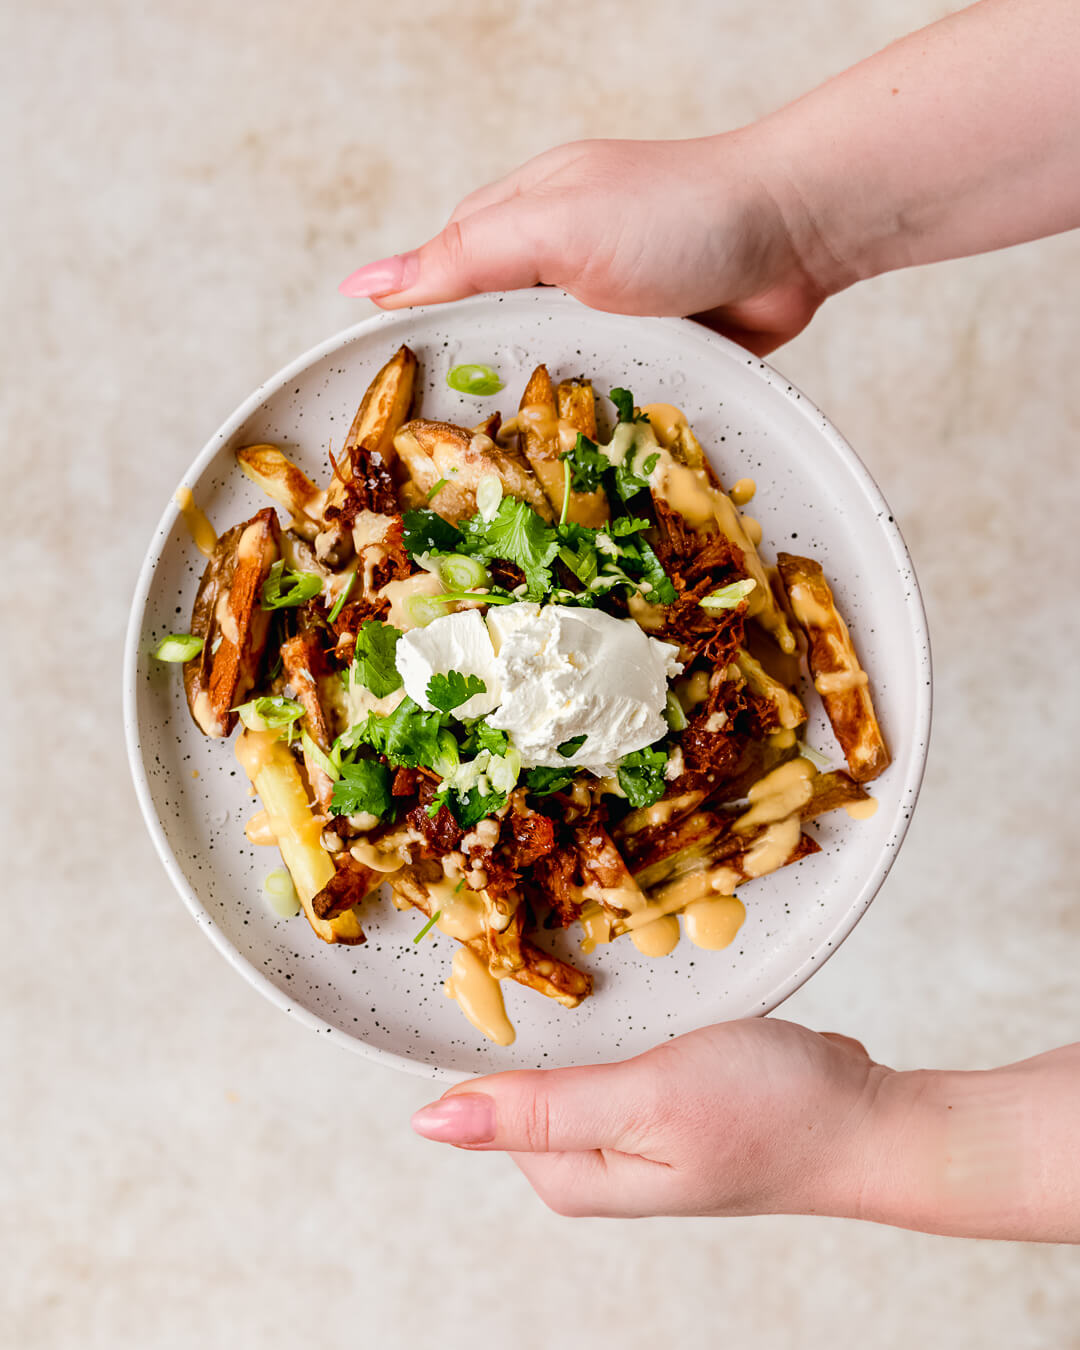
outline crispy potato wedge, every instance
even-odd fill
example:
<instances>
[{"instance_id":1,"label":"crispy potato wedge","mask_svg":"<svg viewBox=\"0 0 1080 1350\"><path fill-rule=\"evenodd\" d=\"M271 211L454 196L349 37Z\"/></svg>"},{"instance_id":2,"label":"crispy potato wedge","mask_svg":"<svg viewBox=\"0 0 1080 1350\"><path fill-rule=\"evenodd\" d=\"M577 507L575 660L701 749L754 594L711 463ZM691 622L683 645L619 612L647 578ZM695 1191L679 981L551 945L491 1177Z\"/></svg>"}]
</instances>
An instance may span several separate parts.
<instances>
[{"instance_id":1,"label":"crispy potato wedge","mask_svg":"<svg viewBox=\"0 0 1080 1350\"><path fill-rule=\"evenodd\" d=\"M890 757L871 699L868 677L860 664L846 624L838 610L821 566L812 559L780 552L777 565L794 616L807 635L809 669L853 778L860 783L873 780L889 765Z\"/></svg>"},{"instance_id":2,"label":"crispy potato wedge","mask_svg":"<svg viewBox=\"0 0 1080 1350\"><path fill-rule=\"evenodd\" d=\"M381 454L387 467L393 465L394 455L393 439L400 427L407 421L414 397L417 368L416 355L404 344L377 374L365 393L346 438L343 454L346 460L354 447L364 444L370 450Z\"/></svg>"},{"instance_id":3,"label":"crispy potato wedge","mask_svg":"<svg viewBox=\"0 0 1080 1350\"><path fill-rule=\"evenodd\" d=\"M333 875L312 899L311 906L314 913L320 920L331 921L337 919L360 903L387 879L387 874L375 871L353 858L349 852L344 851L330 856L335 870Z\"/></svg>"},{"instance_id":4,"label":"crispy potato wedge","mask_svg":"<svg viewBox=\"0 0 1080 1350\"><path fill-rule=\"evenodd\" d=\"M541 364L533 372L522 396L517 417L519 443L526 459L534 472L555 515L561 514L565 491L565 469L559 457L562 452L572 447L579 431L596 438L595 402L591 385L586 382L564 382L557 397L547 367ZM571 491L567 511L567 521L594 527L602 526L609 518L607 499L601 491L587 494ZM560 409L560 404L567 410L565 419Z\"/></svg>"},{"instance_id":5,"label":"crispy potato wedge","mask_svg":"<svg viewBox=\"0 0 1080 1350\"><path fill-rule=\"evenodd\" d=\"M255 685L269 630L270 614L260 607L261 591L271 567L280 555L280 529L274 508L265 508L245 523L232 529L220 538L204 572L193 608L191 631L205 640L201 654L184 664L184 683L188 705L195 722L208 737L218 738L230 735L238 718L233 710Z\"/></svg>"},{"instance_id":6,"label":"crispy potato wedge","mask_svg":"<svg viewBox=\"0 0 1080 1350\"><path fill-rule=\"evenodd\" d=\"M690 813L674 823L666 833L653 835L630 864L636 879L647 893L692 873L705 873L722 866L732 868L742 881L762 873L747 868L747 857L764 838L771 822L763 822L740 830L740 812L703 810ZM848 775L839 770L809 775L806 796L792 814L799 822L806 822L827 812L867 798L865 790ZM791 830L789 862L818 850L816 844L798 844Z\"/></svg>"},{"instance_id":7,"label":"crispy potato wedge","mask_svg":"<svg viewBox=\"0 0 1080 1350\"><path fill-rule=\"evenodd\" d=\"M784 652L794 652L796 643L785 614L773 595L766 570L756 547L743 527L738 509L721 487L696 436L684 417L652 424L664 433L659 443L669 451L670 460L662 463L659 493L671 507L687 515L687 519L706 535L716 529L742 551L747 575L755 579L756 585L748 598L748 614L769 633Z\"/></svg>"},{"instance_id":8,"label":"crispy potato wedge","mask_svg":"<svg viewBox=\"0 0 1080 1350\"><path fill-rule=\"evenodd\" d=\"M340 460L335 462L335 473L327 490L324 507L340 511L346 500L346 486L353 474L354 451L362 447L371 454L381 458L381 463L388 471L395 462L394 437L409 415L414 396L417 365L415 354L404 344L377 374L364 395L345 441ZM315 542L319 557L338 563L344 562L352 549L348 527L340 520L329 519Z\"/></svg>"},{"instance_id":9,"label":"crispy potato wedge","mask_svg":"<svg viewBox=\"0 0 1080 1350\"><path fill-rule=\"evenodd\" d=\"M321 842L322 831L319 820L311 811L301 773L290 751L275 733L244 730L236 743L236 756L257 791L277 840L278 846L312 929L324 942L357 945L367 940L357 918L351 909L328 920L318 917L313 906L314 898L330 884L336 871L332 858Z\"/></svg>"},{"instance_id":10,"label":"crispy potato wedge","mask_svg":"<svg viewBox=\"0 0 1080 1350\"><path fill-rule=\"evenodd\" d=\"M575 1007L592 992L592 978L541 950L524 938L521 942L522 965L508 972L508 977L569 1007ZM396 894L430 918L437 908L428 886L443 876L438 863L426 863L407 868L391 877L391 884ZM462 940L490 969L492 952L486 935Z\"/></svg>"},{"instance_id":11,"label":"crispy potato wedge","mask_svg":"<svg viewBox=\"0 0 1080 1350\"><path fill-rule=\"evenodd\" d=\"M258 444L243 448L235 453L238 465L247 477L289 512L292 519L291 527L310 541L322 527L322 513L326 503L326 495L277 446L270 444Z\"/></svg>"},{"instance_id":12,"label":"crispy potato wedge","mask_svg":"<svg viewBox=\"0 0 1080 1350\"><path fill-rule=\"evenodd\" d=\"M548 522L554 518L548 501L527 463L512 451L495 443L490 438L450 424L417 419L404 425L395 438L395 448L408 469L410 478L426 501L440 480L445 480L430 506L446 519L454 523L477 512L476 489L484 474L497 474L506 494L526 502Z\"/></svg>"},{"instance_id":13,"label":"crispy potato wedge","mask_svg":"<svg viewBox=\"0 0 1080 1350\"><path fill-rule=\"evenodd\" d=\"M316 632L308 629L281 643L280 652L286 681L285 694L303 705L305 712L303 724L315 745L325 753L329 752L331 741L326 713L321 702L319 678L327 672L322 640ZM304 754L305 770L317 804L324 814L329 814L334 782L305 749Z\"/></svg>"},{"instance_id":14,"label":"crispy potato wedge","mask_svg":"<svg viewBox=\"0 0 1080 1350\"><path fill-rule=\"evenodd\" d=\"M739 649L735 662L740 674L755 695L773 704L781 729L793 730L806 722L806 710L798 696L771 676L757 660L744 649Z\"/></svg>"}]
</instances>

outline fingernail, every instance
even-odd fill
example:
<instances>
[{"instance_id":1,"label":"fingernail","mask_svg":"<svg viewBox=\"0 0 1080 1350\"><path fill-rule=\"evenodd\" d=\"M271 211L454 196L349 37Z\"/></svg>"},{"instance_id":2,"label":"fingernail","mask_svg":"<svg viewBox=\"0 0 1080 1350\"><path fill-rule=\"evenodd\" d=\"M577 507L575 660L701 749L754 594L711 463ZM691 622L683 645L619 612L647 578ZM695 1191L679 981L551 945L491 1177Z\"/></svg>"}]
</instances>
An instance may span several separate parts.
<instances>
[{"instance_id":1,"label":"fingernail","mask_svg":"<svg viewBox=\"0 0 1080 1350\"><path fill-rule=\"evenodd\" d=\"M350 298L365 298L385 295L407 289L414 281L418 272L418 255L415 251L370 263L354 272L339 285L339 293Z\"/></svg>"},{"instance_id":2,"label":"fingernail","mask_svg":"<svg viewBox=\"0 0 1080 1350\"><path fill-rule=\"evenodd\" d=\"M495 1137L495 1103L489 1095L477 1093L462 1093L451 1095L422 1108L413 1115L411 1125L416 1132L426 1139L460 1145L490 1142Z\"/></svg>"}]
</instances>

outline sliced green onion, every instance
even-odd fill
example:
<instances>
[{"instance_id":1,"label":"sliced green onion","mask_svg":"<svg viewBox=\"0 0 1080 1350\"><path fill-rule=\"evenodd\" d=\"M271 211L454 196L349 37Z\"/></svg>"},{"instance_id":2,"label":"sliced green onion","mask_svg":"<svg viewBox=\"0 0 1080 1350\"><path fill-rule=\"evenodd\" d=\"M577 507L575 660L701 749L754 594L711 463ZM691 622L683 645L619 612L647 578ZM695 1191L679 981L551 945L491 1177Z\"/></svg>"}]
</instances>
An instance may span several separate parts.
<instances>
[{"instance_id":1,"label":"sliced green onion","mask_svg":"<svg viewBox=\"0 0 1080 1350\"><path fill-rule=\"evenodd\" d=\"M511 604L516 602L516 597L488 593L481 591L462 591L458 592L447 592L441 595L429 598L434 602L438 604L461 601L476 601L488 604Z\"/></svg>"},{"instance_id":2,"label":"sliced green onion","mask_svg":"<svg viewBox=\"0 0 1080 1350\"><path fill-rule=\"evenodd\" d=\"M747 578L728 585L700 600L700 606L708 610L719 610L736 608L750 593L755 588L756 582L751 578Z\"/></svg>"},{"instance_id":3,"label":"sliced green onion","mask_svg":"<svg viewBox=\"0 0 1080 1350\"><path fill-rule=\"evenodd\" d=\"M673 692L669 690L664 715L669 727L672 731L679 732L687 727L688 721L686 714L679 700Z\"/></svg>"},{"instance_id":4,"label":"sliced green onion","mask_svg":"<svg viewBox=\"0 0 1080 1350\"><path fill-rule=\"evenodd\" d=\"M289 726L304 714L304 708L299 702L282 696L266 696L251 700L234 708L244 725L250 730L261 731Z\"/></svg>"},{"instance_id":5,"label":"sliced green onion","mask_svg":"<svg viewBox=\"0 0 1080 1350\"><path fill-rule=\"evenodd\" d=\"M444 601L449 597L417 595L407 599L406 605L413 627L425 627L434 620L443 616L446 612L443 607Z\"/></svg>"},{"instance_id":6,"label":"sliced green onion","mask_svg":"<svg viewBox=\"0 0 1080 1350\"><path fill-rule=\"evenodd\" d=\"M500 391L504 386L498 374L492 367L483 364L468 363L455 366L448 372L447 379L448 386L458 392L479 397L492 395Z\"/></svg>"},{"instance_id":7,"label":"sliced green onion","mask_svg":"<svg viewBox=\"0 0 1080 1350\"><path fill-rule=\"evenodd\" d=\"M419 943L431 930L435 925L441 916L442 912L441 909L436 911L424 926L414 938L413 941L414 945Z\"/></svg>"},{"instance_id":8,"label":"sliced green onion","mask_svg":"<svg viewBox=\"0 0 1080 1350\"><path fill-rule=\"evenodd\" d=\"M818 751L804 742L797 742L798 751L800 756L810 761L818 770L828 770L831 766L831 761Z\"/></svg>"},{"instance_id":9,"label":"sliced green onion","mask_svg":"<svg viewBox=\"0 0 1080 1350\"><path fill-rule=\"evenodd\" d=\"M430 503L434 498L449 481L446 477L442 477L434 485L427 495L427 501Z\"/></svg>"},{"instance_id":10,"label":"sliced green onion","mask_svg":"<svg viewBox=\"0 0 1080 1350\"><path fill-rule=\"evenodd\" d=\"M503 484L499 476L495 473L484 473L479 479L476 490L476 500L478 512L483 520L488 523L492 521L497 513L504 494Z\"/></svg>"},{"instance_id":11,"label":"sliced green onion","mask_svg":"<svg viewBox=\"0 0 1080 1350\"><path fill-rule=\"evenodd\" d=\"M328 615L328 623L333 624L339 615L351 591L356 579L356 572L354 571L349 576L344 586L343 586Z\"/></svg>"},{"instance_id":12,"label":"sliced green onion","mask_svg":"<svg viewBox=\"0 0 1080 1350\"><path fill-rule=\"evenodd\" d=\"M490 575L483 563L461 554L452 554L438 558L438 569L440 577L450 591L466 591L486 587L490 584Z\"/></svg>"},{"instance_id":13,"label":"sliced green onion","mask_svg":"<svg viewBox=\"0 0 1080 1350\"><path fill-rule=\"evenodd\" d=\"M563 458L564 472L564 494L559 524L563 525L566 523L571 492L572 472L569 457Z\"/></svg>"},{"instance_id":14,"label":"sliced green onion","mask_svg":"<svg viewBox=\"0 0 1080 1350\"><path fill-rule=\"evenodd\" d=\"M167 662L185 662L200 654L204 646L204 639L190 634L170 634L161 640L152 653L156 659Z\"/></svg>"},{"instance_id":15,"label":"sliced green onion","mask_svg":"<svg viewBox=\"0 0 1080 1350\"><path fill-rule=\"evenodd\" d=\"M263 889L274 912L284 918L291 918L300 912L301 906L290 875L285 869L274 869L264 880Z\"/></svg>"},{"instance_id":16,"label":"sliced green onion","mask_svg":"<svg viewBox=\"0 0 1080 1350\"><path fill-rule=\"evenodd\" d=\"M333 781L337 781L341 776L341 772L333 762L319 746L313 740L305 728L301 730L301 743L305 752L324 773Z\"/></svg>"},{"instance_id":17,"label":"sliced green onion","mask_svg":"<svg viewBox=\"0 0 1080 1350\"><path fill-rule=\"evenodd\" d=\"M319 595L323 588L323 578L315 573L299 572L286 566L283 560L278 559L271 567L270 572L262 586L261 607L269 610L297 606Z\"/></svg>"}]
</instances>

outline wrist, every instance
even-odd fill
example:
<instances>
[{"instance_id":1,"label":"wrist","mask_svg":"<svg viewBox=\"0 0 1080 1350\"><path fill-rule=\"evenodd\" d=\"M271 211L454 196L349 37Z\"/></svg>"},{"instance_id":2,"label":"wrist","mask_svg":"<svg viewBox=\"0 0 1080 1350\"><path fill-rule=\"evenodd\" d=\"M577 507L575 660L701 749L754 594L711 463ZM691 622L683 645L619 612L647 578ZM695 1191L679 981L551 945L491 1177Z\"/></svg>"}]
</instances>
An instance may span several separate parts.
<instances>
[{"instance_id":1,"label":"wrist","mask_svg":"<svg viewBox=\"0 0 1080 1350\"><path fill-rule=\"evenodd\" d=\"M892 1074L883 1081L856 1141L857 1173L862 1179L857 1194L847 1197L849 1216L917 1230L958 1236L1031 1237L1041 1205L1040 1156L1033 1137L1030 1101L1023 1075L1010 1068L991 1071L921 1071Z\"/></svg>"}]
</instances>

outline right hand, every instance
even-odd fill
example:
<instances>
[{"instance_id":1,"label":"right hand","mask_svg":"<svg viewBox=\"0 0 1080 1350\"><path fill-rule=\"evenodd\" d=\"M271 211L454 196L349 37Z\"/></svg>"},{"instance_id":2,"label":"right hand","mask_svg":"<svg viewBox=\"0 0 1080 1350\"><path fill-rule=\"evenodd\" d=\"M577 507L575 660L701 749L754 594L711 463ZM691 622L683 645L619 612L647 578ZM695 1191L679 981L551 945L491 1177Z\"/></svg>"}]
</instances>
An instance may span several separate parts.
<instances>
[{"instance_id":1,"label":"right hand","mask_svg":"<svg viewBox=\"0 0 1080 1350\"><path fill-rule=\"evenodd\" d=\"M679 141L584 141L547 151L500 180L471 194L458 205L446 227L420 249L366 265L341 284L344 295L372 297L384 310L449 301L473 294L547 284L558 285L592 308L627 314L692 315L762 356L801 332L827 295L840 288L815 275L795 235L814 239L796 195L786 190L784 175L768 171L769 158L752 129L712 137Z\"/></svg>"}]
</instances>

